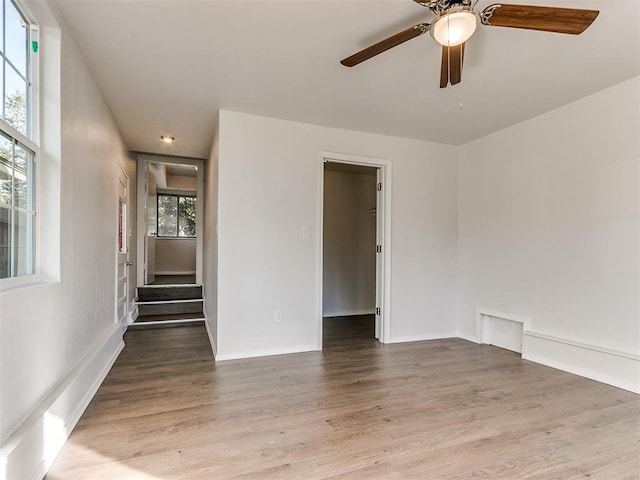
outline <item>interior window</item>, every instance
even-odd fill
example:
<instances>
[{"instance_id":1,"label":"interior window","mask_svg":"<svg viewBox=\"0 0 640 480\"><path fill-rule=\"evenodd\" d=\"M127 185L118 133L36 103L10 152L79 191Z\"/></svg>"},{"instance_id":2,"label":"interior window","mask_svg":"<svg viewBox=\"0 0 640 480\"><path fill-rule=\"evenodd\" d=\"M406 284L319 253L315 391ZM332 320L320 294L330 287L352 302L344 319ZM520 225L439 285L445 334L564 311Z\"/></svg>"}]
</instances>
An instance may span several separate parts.
<instances>
[{"instance_id":1,"label":"interior window","mask_svg":"<svg viewBox=\"0 0 640 480\"><path fill-rule=\"evenodd\" d=\"M157 195L157 231L159 237L185 237L187 238L196 236L196 197L190 196L163 194Z\"/></svg>"}]
</instances>

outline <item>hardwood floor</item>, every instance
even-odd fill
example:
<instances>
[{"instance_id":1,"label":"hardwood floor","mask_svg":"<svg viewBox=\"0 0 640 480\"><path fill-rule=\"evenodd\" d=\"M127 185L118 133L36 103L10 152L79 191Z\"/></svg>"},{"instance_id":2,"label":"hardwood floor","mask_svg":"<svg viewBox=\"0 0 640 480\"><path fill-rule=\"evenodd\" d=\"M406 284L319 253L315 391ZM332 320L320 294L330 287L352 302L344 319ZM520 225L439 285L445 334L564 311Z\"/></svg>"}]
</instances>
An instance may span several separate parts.
<instances>
[{"instance_id":1,"label":"hardwood floor","mask_svg":"<svg viewBox=\"0 0 640 480\"><path fill-rule=\"evenodd\" d=\"M373 341L371 324L362 319L353 326L326 321L324 351L214 363L204 327L188 327L128 332L125 348L48 474L47 480L184 479L538 479L640 479L640 397L632 393L529 362L508 351L455 339L385 345Z\"/></svg>"}]
</instances>

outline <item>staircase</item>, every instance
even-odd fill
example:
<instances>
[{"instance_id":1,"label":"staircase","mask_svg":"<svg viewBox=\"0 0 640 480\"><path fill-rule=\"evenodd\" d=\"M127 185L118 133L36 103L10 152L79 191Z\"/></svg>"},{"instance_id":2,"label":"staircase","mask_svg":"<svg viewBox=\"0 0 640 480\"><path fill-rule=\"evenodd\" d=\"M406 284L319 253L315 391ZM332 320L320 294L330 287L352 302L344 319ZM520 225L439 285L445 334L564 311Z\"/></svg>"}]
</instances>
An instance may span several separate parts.
<instances>
[{"instance_id":1,"label":"staircase","mask_svg":"<svg viewBox=\"0 0 640 480\"><path fill-rule=\"evenodd\" d=\"M156 327L161 326L180 325L201 323L205 319L203 307L202 285L152 285L137 288L137 297L138 315L133 326Z\"/></svg>"}]
</instances>

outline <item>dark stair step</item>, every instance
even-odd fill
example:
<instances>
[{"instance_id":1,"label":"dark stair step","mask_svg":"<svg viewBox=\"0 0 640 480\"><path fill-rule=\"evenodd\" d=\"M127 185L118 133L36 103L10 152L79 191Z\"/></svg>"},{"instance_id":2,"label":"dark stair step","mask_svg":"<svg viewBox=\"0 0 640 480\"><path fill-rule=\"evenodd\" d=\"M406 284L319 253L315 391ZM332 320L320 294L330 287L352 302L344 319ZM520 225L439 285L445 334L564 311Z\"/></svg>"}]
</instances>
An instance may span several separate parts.
<instances>
[{"instance_id":1,"label":"dark stair step","mask_svg":"<svg viewBox=\"0 0 640 480\"><path fill-rule=\"evenodd\" d=\"M138 287L138 302L161 301L197 299L202 299L202 286L179 286L165 287L160 286L156 287Z\"/></svg>"},{"instance_id":2,"label":"dark stair step","mask_svg":"<svg viewBox=\"0 0 640 480\"><path fill-rule=\"evenodd\" d=\"M135 323L158 322L170 321L183 320L200 320L205 318L203 312L191 312L193 313L169 314L141 315L136 318Z\"/></svg>"},{"instance_id":3,"label":"dark stair step","mask_svg":"<svg viewBox=\"0 0 640 480\"><path fill-rule=\"evenodd\" d=\"M138 304L139 315L156 315L175 314L198 313L203 316L203 301L189 301L187 302L154 303L150 304Z\"/></svg>"}]
</instances>

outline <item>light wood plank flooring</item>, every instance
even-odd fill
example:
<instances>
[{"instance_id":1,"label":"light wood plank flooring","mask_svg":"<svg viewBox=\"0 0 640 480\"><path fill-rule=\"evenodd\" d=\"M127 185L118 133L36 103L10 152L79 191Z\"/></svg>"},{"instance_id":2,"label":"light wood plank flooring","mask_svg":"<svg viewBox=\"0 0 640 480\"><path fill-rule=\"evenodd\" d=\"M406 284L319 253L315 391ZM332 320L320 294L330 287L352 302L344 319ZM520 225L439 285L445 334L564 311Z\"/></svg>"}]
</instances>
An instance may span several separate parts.
<instances>
[{"instance_id":1,"label":"light wood plank flooring","mask_svg":"<svg viewBox=\"0 0 640 480\"><path fill-rule=\"evenodd\" d=\"M523 360L512 352L453 339L381 346L372 339L371 323L361 317L350 326L335 319L325 321L325 350L318 352L214 363L203 326L127 332L125 348L48 474L47 480L186 479L580 479L640 479L640 396Z\"/></svg>"}]
</instances>

